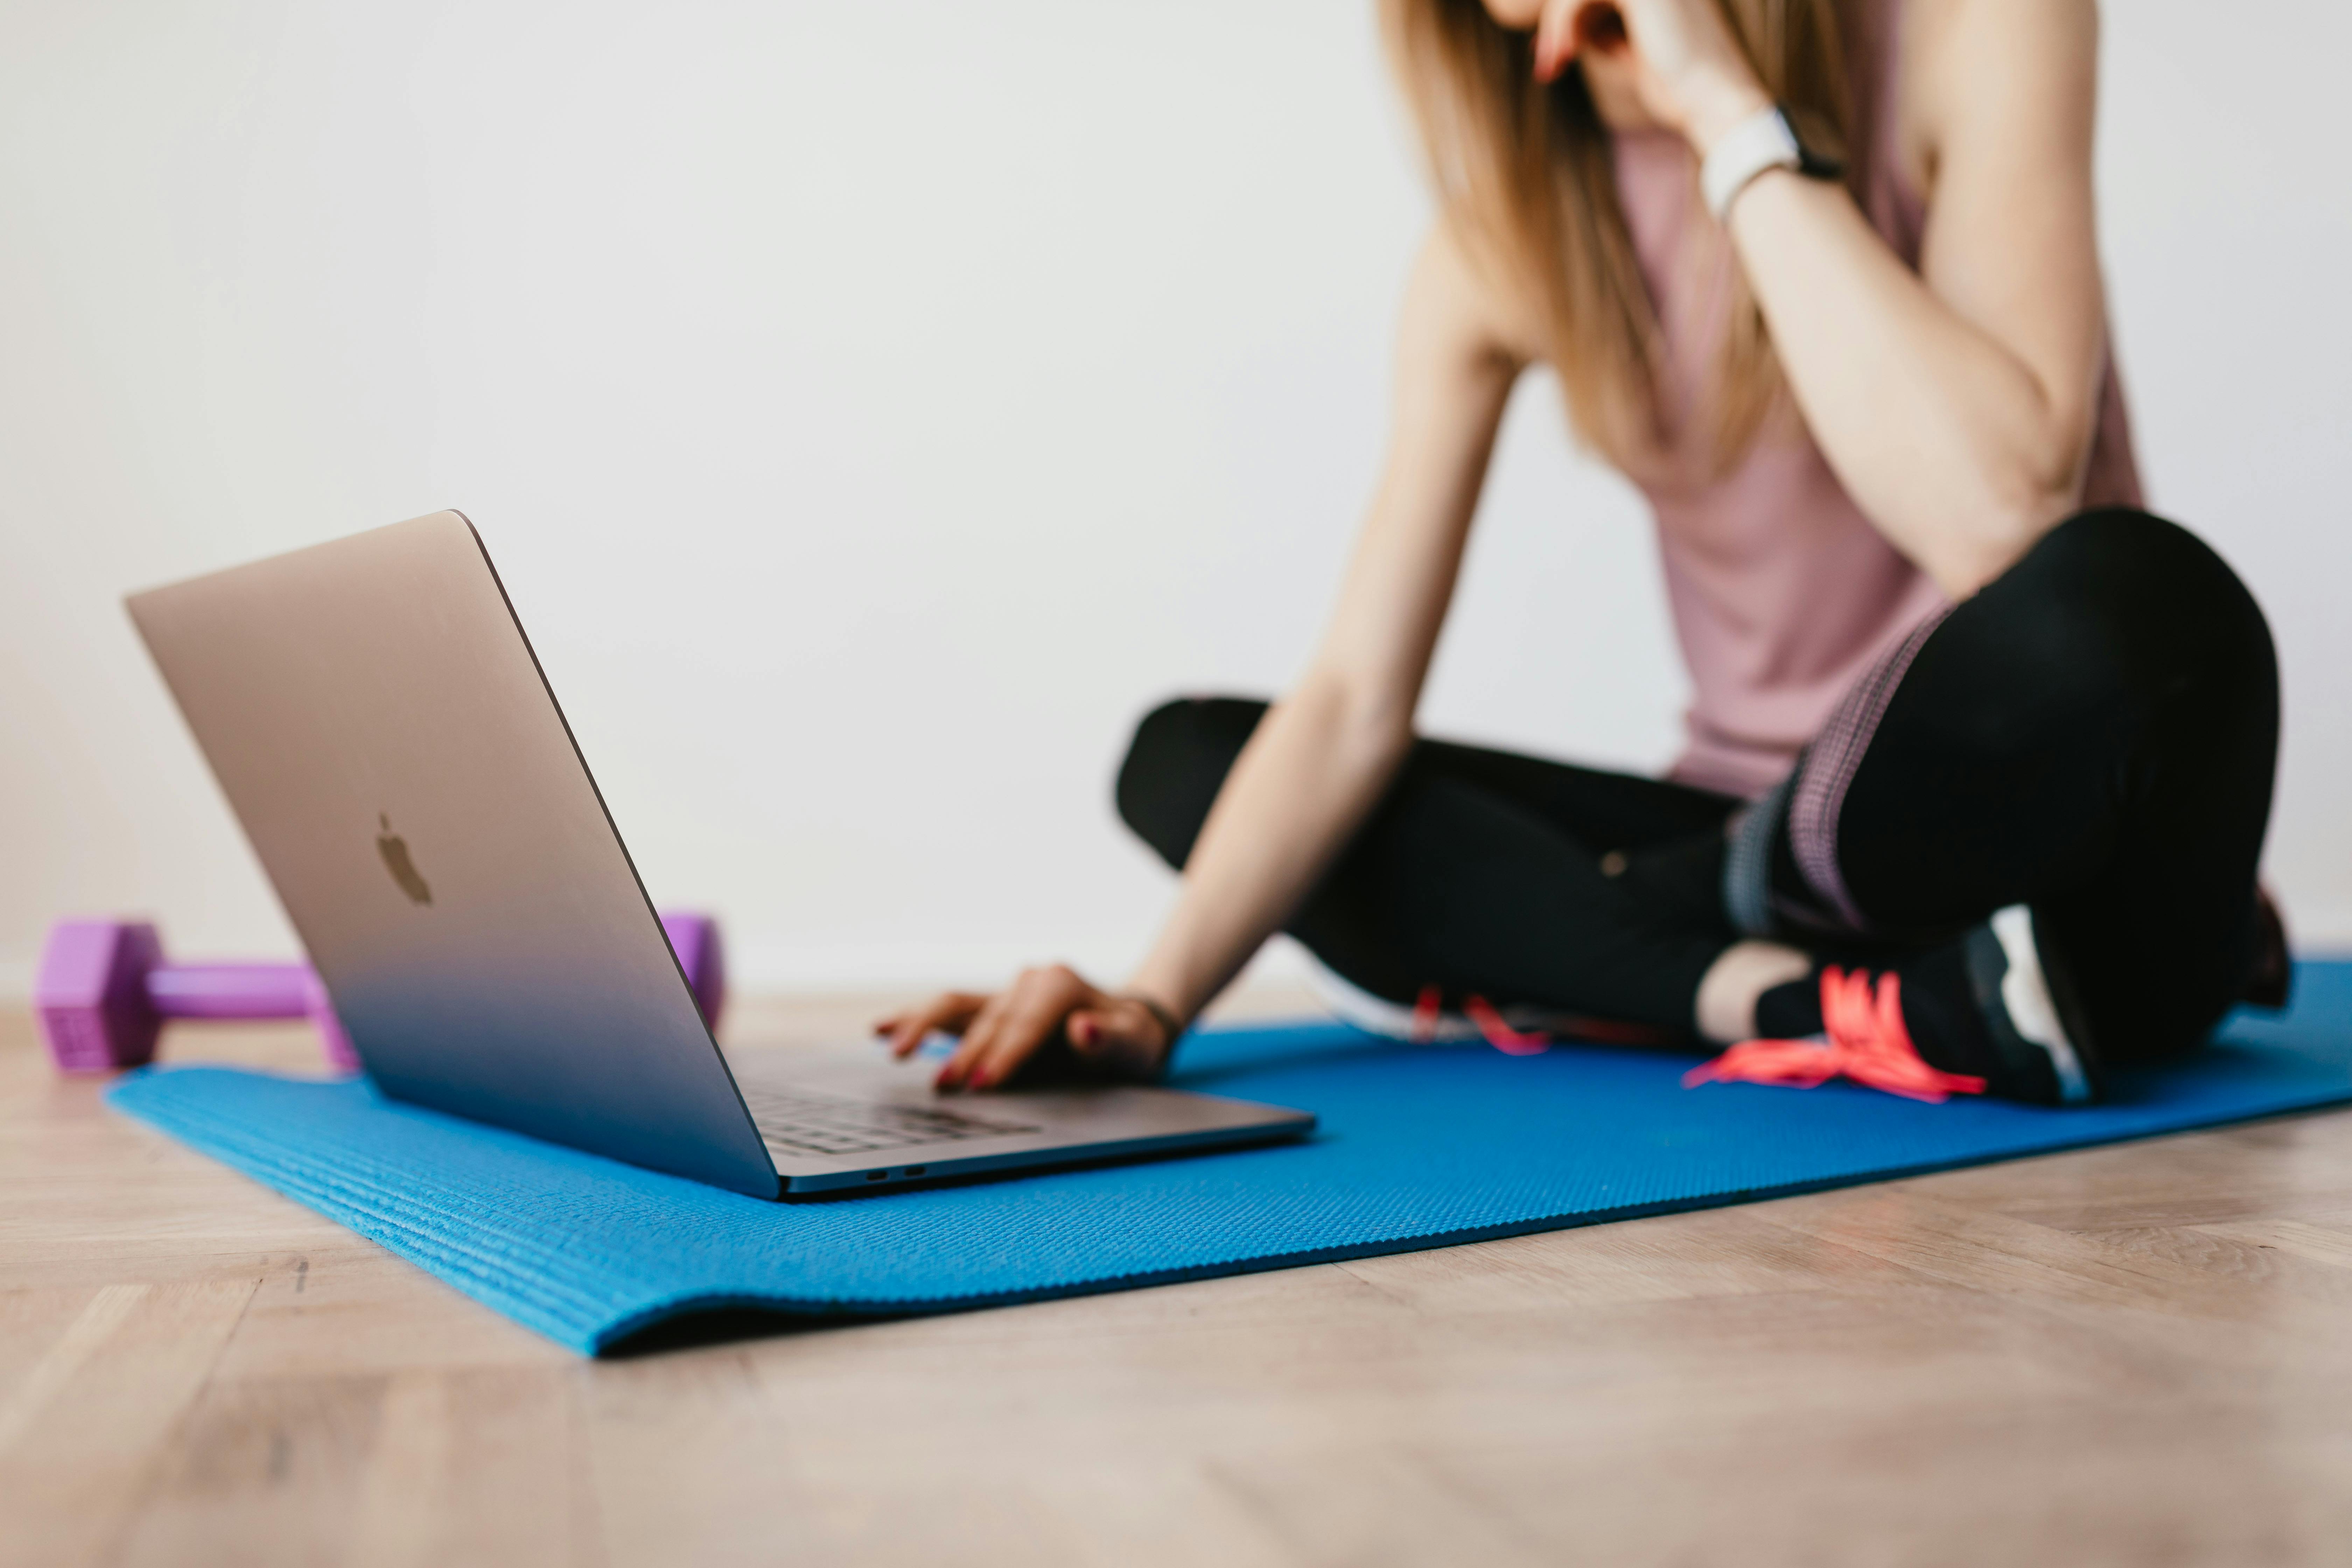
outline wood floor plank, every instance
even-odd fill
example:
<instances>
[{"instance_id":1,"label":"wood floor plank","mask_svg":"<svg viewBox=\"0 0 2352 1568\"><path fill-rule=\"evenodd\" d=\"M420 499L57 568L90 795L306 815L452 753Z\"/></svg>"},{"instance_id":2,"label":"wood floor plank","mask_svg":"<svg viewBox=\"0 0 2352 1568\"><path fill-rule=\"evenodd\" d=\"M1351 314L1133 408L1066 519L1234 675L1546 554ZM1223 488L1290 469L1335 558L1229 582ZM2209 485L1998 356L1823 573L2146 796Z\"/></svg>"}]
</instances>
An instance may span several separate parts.
<instances>
[{"instance_id":1,"label":"wood floor plank","mask_svg":"<svg viewBox=\"0 0 2352 1568\"><path fill-rule=\"evenodd\" d=\"M600 1556L592 1539L596 1512L584 1489L575 1382L567 1370L543 1368L454 1371L404 1370L387 1378L352 1526L352 1548L343 1560L357 1568L450 1568L477 1563L489 1568L593 1563Z\"/></svg>"},{"instance_id":2,"label":"wood floor plank","mask_svg":"<svg viewBox=\"0 0 2352 1568\"><path fill-rule=\"evenodd\" d=\"M1757 1208L1759 1217L1955 1284L2053 1300L2169 1311L2231 1321L2268 1315L2277 1305L2274 1292L2229 1268L2143 1247L2124 1246L2106 1239L2114 1231L2062 1230L2004 1212L1950 1200L1918 1184L1890 1184L1796 1199Z\"/></svg>"},{"instance_id":3,"label":"wood floor plank","mask_svg":"<svg viewBox=\"0 0 2352 1568\"><path fill-rule=\"evenodd\" d=\"M201 1389L255 1287L251 1279L229 1279L160 1285L129 1282L100 1287L18 1384L0 1412L0 1497L18 1500L0 1538L0 1563L78 1564L95 1561L115 1541L123 1521L144 1491L172 1430Z\"/></svg>"},{"instance_id":4,"label":"wood floor plank","mask_svg":"<svg viewBox=\"0 0 2352 1568\"><path fill-rule=\"evenodd\" d=\"M2352 1519L2340 1426L2279 1426L2268 1401L2038 1397L2021 1388L1997 1403L1869 1411L1803 1405L1733 1421L1703 1413L1667 1431L1644 1423L1607 1441L1452 1447L1433 1458L1465 1491L1544 1542L1553 1562L1736 1563L1774 1568L1898 1563L2259 1563L2337 1562Z\"/></svg>"},{"instance_id":5,"label":"wood floor plank","mask_svg":"<svg viewBox=\"0 0 2352 1568\"><path fill-rule=\"evenodd\" d=\"M87 1287L0 1289L0 1425L33 1418L29 1414L12 1415L20 1389L37 1365L41 1365L69 1324L88 1307L95 1292Z\"/></svg>"},{"instance_id":6,"label":"wood floor plank","mask_svg":"<svg viewBox=\"0 0 2352 1568\"><path fill-rule=\"evenodd\" d=\"M1409 1448L1371 1445L1338 1454L1312 1453L1248 1464L1219 1463L1216 1476L1281 1538L1295 1562L1317 1568L1408 1568L1435 1563L1477 1563L1494 1568L1545 1568L1559 1561L1546 1543L1507 1510L1496 1510Z\"/></svg>"},{"instance_id":7,"label":"wood floor plank","mask_svg":"<svg viewBox=\"0 0 2352 1568\"><path fill-rule=\"evenodd\" d=\"M1893 1282L1903 1270L1868 1253L1760 1221L1749 1209L1738 1208L1586 1227L1481 1245L1395 1254L1342 1263L1341 1269L1423 1311L1488 1311L1515 1307L1650 1301L1789 1290L1863 1288L1873 1282Z\"/></svg>"},{"instance_id":8,"label":"wood floor plank","mask_svg":"<svg viewBox=\"0 0 2352 1568\"><path fill-rule=\"evenodd\" d=\"M124 1534L118 1561L133 1568L188 1562L237 1562L261 1568L335 1563L348 1542L362 1464L369 1449L383 1389L382 1379L318 1377L273 1385L241 1383L211 1383L159 1458L158 1475Z\"/></svg>"},{"instance_id":9,"label":"wood floor plank","mask_svg":"<svg viewBox=\"0 0 2352 1568\"><path fill-rule=\"evenodd\" d=\"M2276 1249L2330 1269L2352 1272L2352 1224L2339 1226L2319 1225L2298 1219L2280 1217L2231 1222L2192 1227L2204 1234L2231 1238L2261 1247Z\"/></svg>"},{"instance_id":10,"label":"wood floor plank","mask_svg":"<svg viewBox=\"0 0 2352 1568\"><path fill-rule=\"evenodd\" d=\"M577 1364L572 1353L490 1311L447 1285L371 1243L352 1247L306 1248L268 1257L245 1326L222 1358L216 1375L226 1380L392 1373L419 1368L444 1370L538 1366L558 1368Z\"/></svg>"}]
</instances>

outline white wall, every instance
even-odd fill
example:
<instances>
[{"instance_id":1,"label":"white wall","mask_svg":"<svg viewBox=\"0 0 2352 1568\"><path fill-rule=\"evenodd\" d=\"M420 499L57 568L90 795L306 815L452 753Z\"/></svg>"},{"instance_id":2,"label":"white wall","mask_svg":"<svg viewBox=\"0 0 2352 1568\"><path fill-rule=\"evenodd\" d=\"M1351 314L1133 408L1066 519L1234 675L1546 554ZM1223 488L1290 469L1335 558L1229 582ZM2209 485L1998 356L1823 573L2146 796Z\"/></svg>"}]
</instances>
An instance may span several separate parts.
<instances>
[{"instance_id":1,"label":"white wall","mask_svg":"<svg viewBox=\"0 0 2352 1568\"><path fill-rule=\"evenodd\" d=\"M291 946L270 897L118 609L123 590L453 504L481 525L657 899L718 908L752 984L837 985L985 975L1018 957L1065 954L1112 970L1134 955L1168 896L1168 879L1114 824L1107 782L1131 718L1172 690L1276 688L1307 648L1371 478L1381 436L1388 322L1424 208L1362 0L792 4L341 5L5 0L0 44L0 988L22 988L47 920L64 911L152 910L183 950L264 952ZM2352 49L2344 12L2316 4L2252 7L2219 48L2211 10L2173 0L2111 6L2102 175L2119 334L2158 503L2200 526L2247 574L2274 617L2288 672L2289 742L2271 866L2305 936L2352 941L2352 710L2347 289L2352 216L2337 173L2332 79ZM1548 387L1519 399L1426 714L1431 727L1641 767L1671 755L1681 692L1641 512L1624 488L1569 453Z\"/></svg>"}]
</instances>

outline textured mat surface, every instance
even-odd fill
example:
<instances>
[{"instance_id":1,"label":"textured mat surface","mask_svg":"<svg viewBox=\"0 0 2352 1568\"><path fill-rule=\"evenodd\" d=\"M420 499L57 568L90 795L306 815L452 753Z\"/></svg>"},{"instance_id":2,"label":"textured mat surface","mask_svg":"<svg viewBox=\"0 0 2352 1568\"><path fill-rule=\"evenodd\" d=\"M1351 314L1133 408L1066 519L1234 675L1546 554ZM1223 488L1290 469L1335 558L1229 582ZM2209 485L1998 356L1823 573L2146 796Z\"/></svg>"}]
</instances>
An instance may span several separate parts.
<instances>
[{"instance_id":1,"label":"textured mat surface","mask_svg":"<svg viewBox=\"0 0 2352 1568\"><path fill-rule=\"evenodd\" d=\"M1927 1107L1838 1083L1805 1092L1735 1084L1681 1089L1685 1058L1582 1046L1513 1058L1481 1047L1401 1047L1326 1023L1206 1034L1188 1043L1182 1084L1316 1110L1323 1130L1304 1144L809 1205L763 1203L377 1099L366 1087L198 1067L142 1071L112 1089L110 1103L388 1247L499 1311L590 1354L655 1321L698 1310L751 1305L821 1314L898 1312L1068 1294L1399 1250L1714 1205L2171 1131L2352 1100L2352 963L2303 965L2294 1013L2235 1019L2216 1046L2188 1065L2122 1075L2113 1104L2059 1112L1965 1099Z\"/></svg>"}]
</instances>

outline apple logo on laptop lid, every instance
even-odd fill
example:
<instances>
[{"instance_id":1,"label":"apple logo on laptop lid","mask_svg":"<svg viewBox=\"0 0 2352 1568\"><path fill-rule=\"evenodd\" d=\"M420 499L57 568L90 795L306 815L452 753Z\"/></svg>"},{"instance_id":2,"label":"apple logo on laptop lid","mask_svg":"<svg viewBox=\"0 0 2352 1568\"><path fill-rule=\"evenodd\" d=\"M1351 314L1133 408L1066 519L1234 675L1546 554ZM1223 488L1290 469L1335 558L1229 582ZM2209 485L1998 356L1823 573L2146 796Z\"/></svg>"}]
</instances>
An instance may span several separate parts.
<instances>
[{"instance_id":1,"label":"apple logo on laptop lid","mask_svg":"<svg viewBox=\"0 0 2352 1568\"><path fill-rule=\"evenodd\" d=\"M432 900L430 887L415 867L404 838L392 832L387 813L379 813L380 832L376 841L380 855L396 884L411 901L421 906L429 906Z\"/></svg>"}]
</instances>

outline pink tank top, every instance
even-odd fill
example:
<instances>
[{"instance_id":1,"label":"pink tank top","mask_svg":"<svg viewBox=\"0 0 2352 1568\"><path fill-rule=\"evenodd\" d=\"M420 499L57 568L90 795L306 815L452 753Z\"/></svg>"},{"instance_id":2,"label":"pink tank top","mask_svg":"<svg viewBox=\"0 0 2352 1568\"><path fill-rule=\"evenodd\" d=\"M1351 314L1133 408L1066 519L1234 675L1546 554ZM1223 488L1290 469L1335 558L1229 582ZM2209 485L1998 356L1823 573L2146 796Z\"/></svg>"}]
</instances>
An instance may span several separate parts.
<instances>
[{"instance_id":1,"label":"pink tank top","mask_svg":"<svg viewBox=\"0 0 2352 1568\"><path fill-rule=\"evenodd\" d=\"M1696 195L1696 161L1682 141L1667 132L1616 135L1615 173L1625 219L1660 321L1665 351L1661 395L1666 449L1630 476L1653 504L1671 611L1694 688L1685 752L1669 776L1696 785L1753 797L1778 782L1843 692L1880 654L1945 602L1939 589L1874 529L1831 471L1818 447L1794 417L1769 421L1753 449L1726 476L1707 478L1706 431L1693 413L1714 363L1726 317L1728 253ZM1906 264L1917 269L1927 207L1899 173L1895 132L1900 0L1862 7L1863 34L1850 40L1874 142L1864 196L1869 220ZM2111 365L2105 375L2083 505L2138 505L2142 497L2123 398Z\"/></svg>"}]
</instances>

